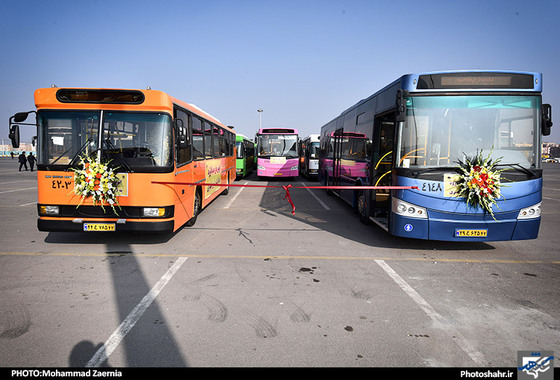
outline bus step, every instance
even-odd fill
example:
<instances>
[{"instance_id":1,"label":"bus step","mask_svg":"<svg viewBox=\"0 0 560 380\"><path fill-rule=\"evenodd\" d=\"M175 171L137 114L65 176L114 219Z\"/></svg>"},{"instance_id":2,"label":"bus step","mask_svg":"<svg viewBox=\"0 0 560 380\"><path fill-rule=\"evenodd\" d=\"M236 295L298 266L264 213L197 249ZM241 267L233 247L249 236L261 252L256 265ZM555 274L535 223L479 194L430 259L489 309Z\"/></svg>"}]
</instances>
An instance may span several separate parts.
<instances>
[{"instance_id":1,"label":"bus step","mask_svg":"<svg viewBox=\"0 0 560 380\"><path fill-rule=\"evenodd\" d=\"M369 217L371 218L369 219L382 228L386 231L388 231L388 218L386 217Z\"/></svg>"}]
</instances>

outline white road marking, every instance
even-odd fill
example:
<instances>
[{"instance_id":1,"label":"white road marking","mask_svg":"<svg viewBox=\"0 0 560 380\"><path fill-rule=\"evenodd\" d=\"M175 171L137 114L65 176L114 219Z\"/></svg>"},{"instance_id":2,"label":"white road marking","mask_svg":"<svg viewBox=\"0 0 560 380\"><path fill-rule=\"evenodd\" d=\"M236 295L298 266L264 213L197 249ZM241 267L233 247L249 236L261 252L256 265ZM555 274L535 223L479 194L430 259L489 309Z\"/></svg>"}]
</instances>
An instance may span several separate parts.
<instances>
[{"instance_id":1,"label":"white road marking","mask_svg":"<svg viewBox=\"0 0 560 380\"><path fill-rule=\"evenodd\" d=\"M330 207L326 205L323 201L319 199L317 195L312 192L311 189L307 188L305 189L322 205L325 210L330 210ZM306 184L302 182L301 183L302 186L306 186Z\"/></svg>"},{"instance_id":2,"label":"white road marking","mask_svg":"<svg viewBox=\"0 0 560 380\"><path fill-rule=\"evenodd\" d=\"M236 193L230 200L226 205L224 208L226 209L230 208L233 203L240 194L244 188L245 187L240 187L238 191ZM242 184L247 186L248 182L246 182Z\"/></svg>"},{"instance_id":3,"label":"white road marking","mask_svg":"<svg viewBox=\"0 0 560 380\"><path fill-rule=\"evenodd\" d=\"M104 344L94 355L85 366L88 367L98 367L108 358L140 318L160 292L187 259L186 257L180 257L177 260L144 297L140 302L130 313L120 325L107 340Z\"/></svg>"},{"instance_id":4,"label":"white road marking","mask_svg":"<svg viewBox=\"0 0 560 380\"><path fill-rule=\"evenodd\" d=\"M1 191L0 194L3 194L8 193L21 191L28 190L37 189L37 186L34 187L26 188L15 189L11 190Z\"/></svg>"},{"instance_id":5,"label":"white road marking","mask_svg":"<svg viewBox=\"0 0 560 380\"><path fill-rule=\"evenodd\" d=\"M374 260L395 282L401 289L405 291L414 302L434 321L443 325L450 326L442 315L441 315L415 290L399 275L383 260ZM457 331L453 331L453 339L460 348L476 363L481 366L488 366L489 364L484 358L483 354L472 347L465 337L464 337Z\"/></svg>"}]
</instances>

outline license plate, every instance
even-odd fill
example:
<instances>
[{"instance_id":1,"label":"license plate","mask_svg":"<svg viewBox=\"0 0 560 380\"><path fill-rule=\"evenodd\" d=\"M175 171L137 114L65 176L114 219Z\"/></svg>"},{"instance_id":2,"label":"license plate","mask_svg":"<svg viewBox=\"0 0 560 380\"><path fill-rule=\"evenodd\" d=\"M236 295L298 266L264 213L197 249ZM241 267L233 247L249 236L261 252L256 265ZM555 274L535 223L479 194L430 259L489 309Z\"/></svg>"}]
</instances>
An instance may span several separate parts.
<instances>
[{"instance_id":1,"label":"license plate","mask_svg":"<svg viewBox=\"0 0 560 380\"><path fill-rule=\"evenodd\" d=\"M481 229L482 230L470 229L456 229L455 232L455 237L487 237L487 230Z\"/></svg>"},{"instance_id":2,"label":"license plate","mask_svg":"<svg viewBox=\"0 0 560 380\"><path fill-rule=\"evenodd\" d=\"M115 231L115 224L113 223L84 223L83 226L83 231L89 232L96 231Z\"/></svg>"}]
</instances>

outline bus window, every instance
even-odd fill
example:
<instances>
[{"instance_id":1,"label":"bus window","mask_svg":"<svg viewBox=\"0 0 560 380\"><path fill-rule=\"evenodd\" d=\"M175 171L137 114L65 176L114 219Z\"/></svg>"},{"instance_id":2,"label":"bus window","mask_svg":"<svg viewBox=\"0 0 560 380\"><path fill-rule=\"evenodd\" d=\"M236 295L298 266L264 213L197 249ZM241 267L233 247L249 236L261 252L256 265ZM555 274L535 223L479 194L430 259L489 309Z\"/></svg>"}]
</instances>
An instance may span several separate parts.
<instances>
[{"instance_id":1,"label":"bus window","mask_svg":"<svg viewBox=\"0 0 560 380\"><path fill-rule=\"evenodd\" d=\"M193 146L193 159L200 159L204 158L204 136L202 126L202 121L196 117L192 117L192 124Z\"/></svg>"},{"instance_id":2,"label":"bus window","mask_svg":"<svg viewBox=\"0 0 560 380\"><path fill-rule=\"evenodd\" d=\"M177 155L176 160L178 166L188 162L192 160L191 145L189 126L189 115L185 112L181 110L177 109L176 114L177 133L176 140Z\"/></svg>"},{"instance_id":3,"label":"bus window","mask_svg":"<svg viewBox=\"0 0 560 380\"><path fill-rule=\"evenodd\" d=\"M205 153L205 157L207 158L211 158L213 157L212 152L213 145L212 144L212 129L210 124L206 122L204 122L204 137Z\"/></svg>"},{"instance_id":4,"label":"bus window","mask_svg":"<svg viewBox=\"0 0 560 380\"><path fill-rule=\"evenodd\" d=\"M122 112L105 112L103 120L104 125L102 141L107 149L104 153L108 159L113 159L118 155L120 159L124 159L124 164L132 169L142 167L167 167L172 165L172 144L171 121L169 115L156 113L154 114Z\"/></svg>"}]
</instances>

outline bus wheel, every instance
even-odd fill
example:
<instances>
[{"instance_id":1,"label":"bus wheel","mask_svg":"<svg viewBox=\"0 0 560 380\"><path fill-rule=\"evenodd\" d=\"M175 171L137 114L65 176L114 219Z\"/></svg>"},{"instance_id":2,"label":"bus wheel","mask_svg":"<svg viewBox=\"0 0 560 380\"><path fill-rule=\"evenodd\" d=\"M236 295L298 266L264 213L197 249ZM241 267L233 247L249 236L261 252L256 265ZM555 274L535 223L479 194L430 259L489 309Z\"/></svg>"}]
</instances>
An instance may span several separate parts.
<instances>
[{"instance_id":1,"label":"bus wheel","mask_svg":"<svg viewBox=\"0 0 560 380\"><path fill-rule=\"evenodd\" d=\"M326 189L326 194L329 196L333 195L333 191L330 189ZM329 180L328 174L325 178L325 182L326 186L329 186L330 185Z\"/></svg>"},{"instance_id":2,"label":"bus wheel","mask_svg":"<svg viewBox=\"0 0 560 380\"><path fill-rule=\"evenodd\" d=\"M364 224L366 224L366 225L370 223L369 214L369 203L367 197L367 193L363 190L359 190L358 195L356 209L357 213L358 211L360 221Z\"/></svg>"},{"instance_id":3,"label":"bus wheel","mask_svg":"<svg viewBox=\"0 0 560 380\"><path fill-rule=\"evenodd\" d=\"M193 214L192 218L187 221L186 226L191 227L189 226L193 226L196 223L197 217L200 212L201 206L201 195L200 190L197 189L195 193L195 197L193 207Z\"/></svg>"}]
</instances>

